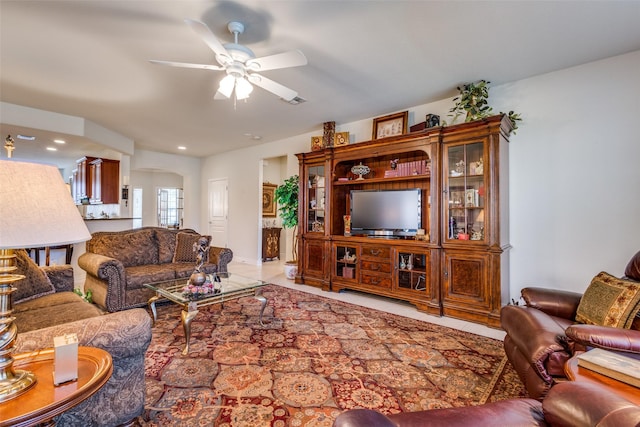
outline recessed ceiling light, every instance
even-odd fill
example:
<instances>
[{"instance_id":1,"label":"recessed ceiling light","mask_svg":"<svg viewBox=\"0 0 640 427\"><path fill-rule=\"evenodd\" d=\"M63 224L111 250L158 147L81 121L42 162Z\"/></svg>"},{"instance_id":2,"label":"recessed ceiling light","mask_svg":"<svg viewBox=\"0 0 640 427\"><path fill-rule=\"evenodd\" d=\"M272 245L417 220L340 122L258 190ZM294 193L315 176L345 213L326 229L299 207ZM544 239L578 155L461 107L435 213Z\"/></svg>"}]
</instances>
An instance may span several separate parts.
<instances>
[{"instance_id":1,"label":"recessed ceiling light","mask_svg":"<svg viewBox=\"0 0 640 427\"><path fill-rule=\"evenodd\" d=\"M180 150L186 150L186 147L184 146L178 146L177 148Z\"/></svg>"},{"instance_id":2,"label":"recessed ceiling light","mask_svg":"<svg viewBox=\"0 0 640 427\"><path fill-rule=\"evenodd\" d=\"M261 140L262 138L262 136L252 134L252 133L247 132L242 135L250 139L255 140Z\"/></svg>"},{"instance_id":3,"label":"recessed ceiling light","mask_svg":"<svg viewBox=\"0 0 640 427\"><path fill-rule=\"evenodd\" d=\"M36 139L35 136L25 135L19 134L18 133L17 138L23 140L27 140L32 141Z\"/></svg>"},{"instance_id":4,"label":"recessed ceiling light","mask_svg":"<svg viewBox=\"0 0 640 427\"><path fill-rule=\"evenodd\" d=\"M46 147L46 150L49 151L57 151L57 148L53 147Z\"/></svg>"},{"instance_id":5,"label":"recessed ceiling light","mask_svg":"<svg viewBox=\"0 0 640 427\"><path fill-rule=\"evenodd\" d=\"M66 142L65 140L59 139L54 139L54 141L52 142L59 144L65 144Z\"/></svg>"}]
</instances>

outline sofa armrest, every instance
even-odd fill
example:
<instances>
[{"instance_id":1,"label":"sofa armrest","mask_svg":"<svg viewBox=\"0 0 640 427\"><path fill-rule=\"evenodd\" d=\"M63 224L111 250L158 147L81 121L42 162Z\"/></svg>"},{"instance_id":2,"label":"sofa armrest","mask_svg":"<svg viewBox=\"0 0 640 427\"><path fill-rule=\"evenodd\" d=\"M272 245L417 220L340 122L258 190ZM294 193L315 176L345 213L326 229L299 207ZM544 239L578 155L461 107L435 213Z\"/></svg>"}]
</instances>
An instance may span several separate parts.
<instances>
[{"instance_id":1,"label":"sofa armrest","mask_svg":"<svg viewBox=\"0 0 640 427\"><path fill-rule=\"evenodd\" d=\"M546 426L543 415L541 402L528 398L520 398L493 402L481 405L460 407L445 408L393 414L386 416L373 410L363 409L355 409L344 412L336 418L333 427L414 427L418 426L441 427L465 427L470 426L479 427L510 426Z\"/></svg>"},{"instance_id":2,"label":"sofa armrest","mask_svg":"<svg viewBox=\"0 0 640 427\"><path fill-rule=\"evenodd\" d=\"M532 287L528 287L521 290L521 294L527 306L535 308L550 315L566 319L574 320L578 306L581 300L582 294L574 292L543 288Z\"/></svg>"},{"instance_id":3,"label":"sofa armrest","mask_svg":"<svg viewBox=\"0 0 640 427\"><path fill-rule=\"evenodd\" d=\"M112 275L117 274L124 276L124 265L119 260L99 254L88 252L86 252L78 258L78 266L87 272L87 273L104 280L108 280Z\"/></svg>"},{"instance_id":4,"label":"sofa armrest","mask_svg":"<svg viewBox=\"0 0 640 427\"><path fill-rule=\"evenodd\" d=\"M54 287L56 292L74 291L74 278L73 267L70 265L57 265L55 266L42 266L40 267L45 273Z\"/></svg>"},{"instance_id":5,"label":"sofa armrest","mask_svg":"<svg viewBox=\"0 0 640 427\"><path fill-rule=\"evenodd\" d=\"M386 427L397 427L397 425L390 420L384 415L373 410L367 409L353 409L344 412L337 416L333 424L333 427L363 427L367 426Z\"/></svg>"},{"instance_id":6,"label":"sofa armrest","mask_svg":"<svg viewBox=\"0 0 640 427\"><path fill-rule=\"evenodd\" d=\"M552 383L554 375L563 375L564 362L572 356L557 340L557 336L564 336L564 328L550 316L539 310L527 307L509 305L502 308L500 318L502 327L523 356L543 380L548 383ZM556 368L554 372L552 367Z\"/></svg>"},{"instance_id":7,"label":"sofa armrest","mask_svg":"<svg viewBox=\"0 0 640 427\"><path fill-rule=\"evenodd\" d=\"M581 381L567 382L556 384L549 392L542 405L546 421L552 426L574 426L578 427L587 426L612 427L617 426L637 426L640 422L640 407L612 392L604 389L600 384Z\"/></svg>"},{"instance_id":8,"label":"sofa armrest","mask_svg":"<svg viewBox=\"0 0 640 427\"><path fill-rule=\"evenodd\" d=\"M209 262L218 265L217 272L220 273L227 273L227 264L231 261L233 257L233 253L231 249L211 246L209 249Z\"/></svg>"},{"instance_id":9,"label":"sofa armrest","mask_svg":"<svg viewBox=\"0 0 640 427\"><path fill-rule=\"evenodd\" d=\"M124 265L119 260L102 255L89 252L86 252L79 257L78 262L79 267L86 271L85 291L89 289L92 291L92 298L95 303L111 312L115 312L128 308L126 305L126 275Z\"/></svg>"},{"instance_id":10,"label":"sofa armrest","mask_svg":"<svg viewBox=\"0 0 640 427\"><path fill-rule=\"evenodd\" d=\"M98 316L18 334L14 352L19 353L33 351L53 347L53 337L75 333L78 337L79 346L89 346L101 348L109 352L114 359L125 358L135 354L144 354L151 340L151 320L149 315L145 310L140 308Z\"/></svg>"},{"instance_id":11,"label":"sofa armrest","mask_svg":"<svg viewBox=\"0 0 640 427\"><path fill-rule=\"evenodd\" d=\"M608 350L619 351L640 354L640 331L628 329L582 324L575 324L566 329L565 333L567 337L576 342L585 346L602 348Z\"/></svg>"}]
</instances>

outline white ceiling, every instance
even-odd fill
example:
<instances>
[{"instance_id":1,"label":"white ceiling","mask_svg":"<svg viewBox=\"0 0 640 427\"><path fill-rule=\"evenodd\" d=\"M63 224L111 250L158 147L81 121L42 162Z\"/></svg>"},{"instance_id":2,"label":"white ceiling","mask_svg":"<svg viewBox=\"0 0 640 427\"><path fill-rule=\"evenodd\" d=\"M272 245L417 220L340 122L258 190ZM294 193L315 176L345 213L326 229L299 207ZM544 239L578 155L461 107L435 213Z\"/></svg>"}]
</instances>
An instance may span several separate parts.
<instances>
[{"instance_id":1,"label":"white ceiling","mask_svg":"<svg viewBox=\"0 0 640 427\"><path fill-rule=\"evenodd\" d=\"M486 78L496 85L640 49L640 1L286 1L155 1L151 0L59 1L0 0L0 101L79 117L83 117L135 141L135 148L200 157L320 130L324 121L344 123L381 115L455 95L458 84ZM309 58L307 66L264 72L267 77L298 91L307 102L294 107L257 87L247 102L212 100L223 72L165 67L148 63L149 59L215 64L214 54L184 22L185 17L204 21L224 43L233 39L226 29L227 22L238 19L247 27L239 42L250 47L259 57L299 48ZM18 131L37 134L40 144L16 141L16 156L37 150L37 156L55 135L28 129L17 129L0 117L1 138ZM61 157L77 143L88 143L79 138L54 154ZM187 151L178 151L177 145L186 145ZM257 141L245 134L262 136Z\"/></svg>"}]
</instances>

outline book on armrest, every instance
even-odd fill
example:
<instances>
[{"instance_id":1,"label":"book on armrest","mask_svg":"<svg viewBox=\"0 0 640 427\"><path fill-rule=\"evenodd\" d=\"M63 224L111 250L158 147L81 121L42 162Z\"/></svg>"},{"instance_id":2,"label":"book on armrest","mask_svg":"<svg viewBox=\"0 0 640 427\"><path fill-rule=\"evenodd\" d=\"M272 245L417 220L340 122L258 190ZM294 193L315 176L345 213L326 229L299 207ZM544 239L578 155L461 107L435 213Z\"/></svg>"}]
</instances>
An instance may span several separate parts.
<instances>
[{"instance_id":1,"label":"book on armrest","mask_svg":"<svg viewBox=\"0 0 640 427\"><path fill-rule=\"evenodd\" d=\"M633 358L624 356L617 353L597 348L578 355L578 366L591 370L614 379L636 387L640 387L640 361Z\"/></svg>"}]
</instances>

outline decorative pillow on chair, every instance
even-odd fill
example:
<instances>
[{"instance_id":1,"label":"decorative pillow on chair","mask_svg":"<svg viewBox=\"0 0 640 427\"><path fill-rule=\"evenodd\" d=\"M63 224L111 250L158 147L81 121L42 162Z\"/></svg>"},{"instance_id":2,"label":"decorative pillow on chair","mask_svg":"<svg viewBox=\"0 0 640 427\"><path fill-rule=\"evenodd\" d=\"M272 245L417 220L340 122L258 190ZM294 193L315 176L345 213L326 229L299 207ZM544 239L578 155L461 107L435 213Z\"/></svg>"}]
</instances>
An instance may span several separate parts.
<instances>
[{"instance_id":1,"label":"decorative pillow on chair","mask_svg":"<svg viewBox=\"0 0 640 427\"><path fill-rule=\"evenodd\" d=\"M15 250L17 270L13 273L24 275L26 278L13 283L12 286L17 289L13 294L13 302L17 303L37 298L54 293L55 289L45 272L36 265L34 261L30 258L25 250Z\"/></svg>"},{"instance_id":2,"label":"decorative pillow on chair","mask_svg":"<svg viewBox=\"0 0 640 427\"><path fill-rule=\"evenodd\" d=\"M620 279L605 272L601 272L593 278L589 286L583 295L577 310L576 321L580 323L623 328L630 328L636 314L640 308L640 283L628 280Z\"/></svg>"},{"instance_id":3,"label":"decorative pillow on chair","mask_svg":"<svg viewBox=\"0 0 640 427\"><path fill-rule=\"evenodd\" d=\"M176 236L176 245L173 260L173 262L196 262L197 253L194 249L194 244L196 244L201 237L207 238L207 247L210 244L211 236L202 236L198 234L191 233L179 232ZM208 250L205 253L205 262L208 262Z\"/></svg>"}]
</instances>

